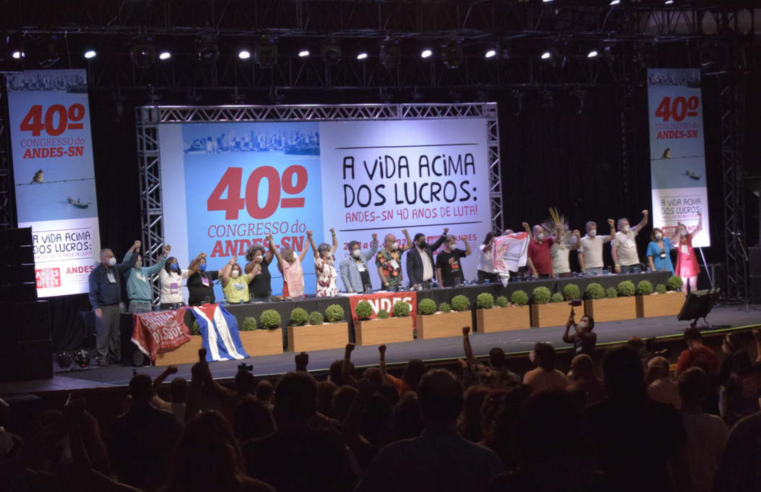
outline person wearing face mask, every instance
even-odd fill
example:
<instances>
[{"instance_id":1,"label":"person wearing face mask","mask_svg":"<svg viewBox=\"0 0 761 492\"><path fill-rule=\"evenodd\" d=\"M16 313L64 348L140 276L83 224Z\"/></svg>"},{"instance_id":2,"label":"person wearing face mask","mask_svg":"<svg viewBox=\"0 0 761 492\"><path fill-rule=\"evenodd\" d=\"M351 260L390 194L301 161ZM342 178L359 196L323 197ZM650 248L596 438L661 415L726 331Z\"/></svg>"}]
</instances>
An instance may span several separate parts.
<instances>
[{"instance_id":1,"label":"person wearing face mask","mask_svg":"<svg viewBox=\"0 0 761 492\"><path fill-rule=\"evenodd\" d=\"M338 277L334 262L334 254L338 247L335 230L331 227L330 231L332 236L332 246L326 243L322 243L316 247L312 235L308 233L308 238L313 251L315 255L314 261L316 278L316 297L332 297L337 295L338 291L336 281Z\"/></svg>"},{"instance_id":2,"label":"person wearing face mask","mask_svg":"<svg viewBox=\"0 0 761 492\"><path fill-rule=\"evenodd\" d=\"M573 344L573 357L584 354L592 357L595 349L597 338L597 334L593 332L594 326L594 322L593 318L587 315L582 316L580 322L576 325L573 311L566 325L565 332L562 339L566 343ZM574 330L574 334L570 334L571 326Z\"/></svg>"},{"instance_id":3,"label":"person wearing face mask","mask_svg":"<svg viewBox=\"0 0 761 492\"><path fill-rule=\"evenodd\" d=\"M401 257L403 253L412 247L412 242L409 237L406 229L402 231L408 242L401 248L394 234L388 234L385 236L383 249L376 254L376 264L384 291L390 289L396 290L402 285L403 277L401 267Z\"/></svg>"},{"instance_id":4,"label":"person wearing face mask","mask_svg":"<svg viewBox=\"0 0 761 492\"><path fill-rule=\"evenodd\" d=\"M549 236L541 225L536 225L533 229L533 237L529 244L527 265L532 274L536 278L553 278L552 262L550 252L551 247L554 242L552 237Z\"/></svg>"},{"instance_id":5,"label":"person wearing face mask","mask_svg":"<svg viewBox=\"0 0 761 492\"><path fill-rule=\"evenodd\" d=\"M455 287L461 285L465 279L462 269L461 259L468 256L472 253L470 245L466 237L462 238L466 249L463 250L456 248L457 238L452 235L446 235L445 249L437 255L436 262L438 283L444 287Z\"/></svg>"},{"instance_id":6,"label":"person wearing face mask","mask_svg":"<svg viewBox=\"0 0 761 492\"><path fill-rule=\"evenodd\" d=\"M674 270L670 254L674 247L669 238L663 236L662 228L654 228L651 235L651 241L648 246L646 254L649 264L651 270L655 272L670 272L673 276Z\"/></svg>"},{"instance_id":7,"label":"person wearing face mask","mask_svg":"<svg viewBox=\"0 0 761 492\"><path fill-rule=\"evenodd\" d=\"M647 223L649 214L648 210L642 210L643 217L641 221L638 225L631 227L627 218L621 218L618 222L618 227L619 231L616 233L612 248L612 254L615 266L615 273L638 273L640 268L640 263L635 239L639 232Z\"/></svg>"},{"instance_id":8,"label":"person wearing face mask","mask_svg":"<svg viewBox=\"0 0 761 492\"><path fill-rule=\"evenodd\" d=\"M269 302L272 290L271 285L271 275L268 268L274 257L272 246L270 243L269 250L265 253L264 246L256 245L252 246L246 253L246 257L247 263L244 270L247 274L252 272L258 264L259 269L253 280L249 285L249 292L252 303Z\"/></svg>"},{"instance_id":9,"label":"person wearing face mask","mask_svg":"<svg viewBox=\"0 0 761 492\"><path fill-rule=\"evenodd\" d=\"M260 267L256 265L251 273L245 273L243 269L237 262L237 257L232 257L227 264L220 272L220 276L225 300L230 304L235 304L248 303L250 300L249 285L256 275Z\"/></svg>"},{"instance_id":10,"label":"person wearing face mask","mask_svg":"<svg viewBox=\"0 0 761 492\"><path fill-rule=\"evenodd\" d=\"M426 240L426 236L422 233L417 233L414 238L414 247L409 250L406 257L406 270L410 287L416 289L420 286L427 288L428 284L434 279L435 272L433 254L444 242L448 233L448 228L444 228L444 233L433 244L429 245Z\"/></svg>"},{"instance_id":11,"label":"person wearing face mask","mask_svg":"<svg viewBox=\"0 0 761 492\"><path fill-rule=\"evenodd\" d=\"M613 219L608 219L608 224L610 228L610 235L597 235L597 225L593 220L586 223L586 235L580 241L580 246L578 250L578 256L581 272L591 276L599 276L603 274L604 263L603 256L603 245L609 243L615 236L615 223Z\"/></svg>"},{"instance_id":12,"label":"person wearing face mask","mask_svg":"<svg viewBox=\"0 0 761 492\"><path fill-rule=\"evenodd\" d=\"M374 258L378 248L377 234L372 234L372 241L370 244L370 250L362 253L360 242L355 240L348 243L349 256L340 263L339 268L342 281L345 289L349 294L366 292L372 290L371 280L367 263Z\"/></svg>"},{"instance_id":13,"label":"person wearing face mask","mask_svg":"<svg viewBox=\"0 0 761 492\"><path fill-rule=\"evenodd\" d=\"M99 365L107 365L111 363L117 363L121 362L120 348L119 315L121 311L122 296L121 285L121 275L132 268L137 259L136 253L141 245L140 241L136 241L127 253L123 263L118 263L112 250L108 248L101 250L100 261L90 273L89 278L89 299L95 314L97 361Z\"/></svg>"},{"instance_id":14,"label":"person wearing face mask","mask_svg":"<svg viewBox=\"0 0 761 492\"><path fill-rule=\"evenodd\" d=\"M205 256L198 263L198 267L196 272L188 277L186 284L188 289L188 306L199 306L208 303L212 304L216 303L216 299L214 291L214 282L221 278L225 269L229 269L229 264L219 270L207 270L207 261Z\"/></svg>"},{"instance_id":15,"label":"person wearing face mask","mask_svg":"<svg viewBox=\"0 0 761 492\"><path fill-rule=\"evenodd\" d=\"M678 224L676 233L672 239L674 245L676 245L677 253L676 275L681 278L683 282L685 295L689 297L689 293L697 290L697 280L700 269L692 244L694 236L702 231L702 214L698 212L699 221L694 231L688 233L685 225L681 223Z\"/></svg>"},{"instance_id":16,"label":"person wearing face mask","mask_svg":"<svg viewBox=\"0 0 761 492\"><path fill-rule=\"evenodd\" d=\"M159 271L160 289L160 307L162 310L175 309L185 304L182 292L182 281L194 275L198 270L201 261L205 259L206 254L201 252L192 262L187 270L182 270L176 257L171 257L167 258L164 268Z\"/></svg>"},{"instance_id":17,"label":"person wearing face mask","mask_svg":"<svg viewBox=\"0 0 761 492\"><path fill-rule=\"evenodd\" d=\"M129 303L129 313L134 314L152 311L152 291L150 283L151 277L163 269L166 261L167 256L172 246L166 245L158 262L149 267L143 266L142 256L137 253L137 260L132 269L125 272L127 291Z\"/></svg>"},{"instance_id":18,"label":"person wearing face mask","mask_svg":"<svg viewBox=\"0 0 761 492\"><path fill-rule=\"evenodd\" d=\"M580 232L577 230L571 231L567 230L564 224L557 224L556 229L556 234L553 238L553 243L550 249L550 253L552 264L553 275L557 278L567 278L572 276L570 265L570 252L578 250L580 246Z\"/></svg>"},{"instance_id":19,"label":"person wearing face mask","mask_svg":"<svg viewBox=\"0 0 761 492\"><path fill-rule=\"evenodd\" d=\"M283 295L285 298L298 299L304 296L304 278L302 263L306 257L311 240L312 232L310 229L307 233L309 241L306 248L299 255L291 248L284 248L281 252L277 247L271 234L266 237L270 243L272 251L277 259L279 267L283 274Z\"/></svg>"}]
</instances>

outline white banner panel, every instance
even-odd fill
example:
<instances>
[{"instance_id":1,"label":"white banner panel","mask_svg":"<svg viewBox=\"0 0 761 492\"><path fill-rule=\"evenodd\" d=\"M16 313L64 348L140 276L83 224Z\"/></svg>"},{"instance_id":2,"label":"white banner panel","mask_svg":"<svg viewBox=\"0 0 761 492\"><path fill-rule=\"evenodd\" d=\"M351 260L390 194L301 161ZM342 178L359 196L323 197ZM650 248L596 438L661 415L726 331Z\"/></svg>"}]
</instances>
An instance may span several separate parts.
<instances>
[{"instance_id":1,"label":"white banner panel","mask_svg":"<svg viewBox=\"0 0 761 492\"><path fill-rule=\"evenodd\" d=\"M696 69L648 69L648 89L653 222L653 227L661 227L667 236L673 235L679 222L685 224L690 232L696 228L698 221L698 212L702 213L704 231L695 236L692 243L695 247L710 247L710 223L708 208L700 70Z\"/></svg>"},{"instance_id":2,"label":"white banner panel","mask_svg":"<svg viewBox=\"0 0 761 492\"><path fill-rule=\"evenodd\" d=\"M14 171L16 202L19 227L32 227L33 235L38 297L46 297L84 293L88 291L88 276L98 258L100 244L86 75L86 70L40 70L7 75L9 114Z\"/></svg>"}]
</instances>

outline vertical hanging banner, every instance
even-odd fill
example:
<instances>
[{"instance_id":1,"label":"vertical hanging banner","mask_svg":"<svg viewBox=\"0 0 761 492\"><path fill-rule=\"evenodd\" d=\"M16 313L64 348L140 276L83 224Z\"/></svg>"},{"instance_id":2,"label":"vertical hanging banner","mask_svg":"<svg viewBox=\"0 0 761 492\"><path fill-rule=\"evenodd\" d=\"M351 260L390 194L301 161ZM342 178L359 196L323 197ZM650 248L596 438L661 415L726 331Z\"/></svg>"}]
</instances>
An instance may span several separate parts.
<instances>
[{"instance_id":1,"label":"vertical hanging banner","mask_svg":"<svg viewBox=\"0 0 761 492\"><path fill-rule=\"evenodd\" d=\"M38 297L46 297L83 293L88 291L88 276L98 258L100 245L86 74L85 70L40 70L7 75L8 98L16 200L19 227L31 227L33 232L35 265Z\"/></svg>"},{"instance_id":2,"label":"vertical hanging banner","mask_svg":"<svg viewBox=\"0 0 761 492\"><path fill-rule=\"evenodd\" d=\"M700 71L696 69L648 69L648 89L653 215L653 227L663 228L665 236L673 234L679 222L684 223L690 232L696 228L699 218L697 213L702 213L704 231L694 237L692 244L696 247L709 247L710 243L702 104Z\"/></svg>"}]
</instances>

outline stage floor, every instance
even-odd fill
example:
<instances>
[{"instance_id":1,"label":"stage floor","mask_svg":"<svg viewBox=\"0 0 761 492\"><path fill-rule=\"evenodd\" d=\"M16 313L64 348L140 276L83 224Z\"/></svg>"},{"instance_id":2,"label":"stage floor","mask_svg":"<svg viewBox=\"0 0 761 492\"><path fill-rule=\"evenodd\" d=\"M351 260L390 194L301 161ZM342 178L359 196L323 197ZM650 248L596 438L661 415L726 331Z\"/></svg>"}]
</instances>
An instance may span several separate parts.
<instances>
[{"instance_id":1,"label":"stage floor","mask_svg":"<svg viewBox=\"0 0 761 492\"><path fill-rule=\"evenodd\" d=\"M38 393L119 387L127 385L135 367L111 366L80 371L57 373L53 379L18 382L0 383L0 395L24 393ZM486 356L491 348L497 346L502 347L508 355L529 352L536 342L547 342L559 349L570 347L561 340L564 327L550 327L489 334L471 334L471 343L477 356ZM662 317L602 323L598 323L595 330L598 334L598 345L622 342L633 336L647 338L680 335L689 324L672 317ZM389 345L386 357L388 364L402 363L415 358L426 361L449 360L463 357L462 338L455 337L432 340L419 340ZM712 325L731 325L733 329L746 329L756 326L761 327L761 308L757 304L746 311L744 307L715 307L708 318ZM261 376L282 374L294 368L294 353L246 359L246 363L254 365L254 374ZM309 372L322 372L327 370L332 362L343 357L343 349L310 352ZM357 367L378 364L377 346L356 347L351 359ZM241 360L211 363L214 379L227 379L233 377ZM137 369L153 376L160 374L164 368L147 366ZM191 364L179 366L178 376L190 379Z\"/></svg>"}]
</instances>

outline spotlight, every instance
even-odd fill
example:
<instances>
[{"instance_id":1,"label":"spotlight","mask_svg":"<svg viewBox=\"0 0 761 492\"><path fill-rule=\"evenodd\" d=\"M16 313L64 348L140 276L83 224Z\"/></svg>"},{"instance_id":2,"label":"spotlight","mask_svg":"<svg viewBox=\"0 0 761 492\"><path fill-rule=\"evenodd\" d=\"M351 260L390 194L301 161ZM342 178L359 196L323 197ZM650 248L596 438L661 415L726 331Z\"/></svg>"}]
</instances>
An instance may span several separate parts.
<instances>
[{"instance_id":1,"label":"spotlight","mask_svg":"<svg viewBox=\"0 0 761 492\"><path fill-rule=\"evenodd\" d=\"M397 68L401 62L401 49L399 40L392 39L385 42L381 45L379 56L381 64L388 69Z\"/></svg>"},{"instance_id":2,"label":"spotlight","mask_svg":"<svg viewBox=\"0 0 761 492\"><path fill-rule=\"evenodd\" d=\"M140 69L146 69L151 67L155 63L156 57L156 53L155 48L150 37L139 38L139 39L132 43L130 50L130 56L131 60L136 67Z\"/></svg>"},{"instance_id":3,"label":"spotlight","mask_svg":"<svg viewBox=\"0 0 761 492\"><path fill-rule=\"evenodd\" d=\"M303 50L298 53L298 54L299 57L303 58L308 57L310 56L310 52L307 50Z\"/></svg>"},{"instance_id":4,"label":"spotlight","mask_svg":"<svg viewBox=\"0 0 761 492\"><path fill-rule=\"evenodd\" d=\"M61 371L69 370L73 361L73 357L71 353L66 352L62 352L57 354L57 363Z\"/></svg>"},{"instance_id":5,"label":"spotlight","mask_svg":"<svg viewBox=\"0 0 761 492\"><path fill-rule=\"evenodd\" d=\"M357 54L357 60L364 60L368 58L368 54L364 52Z\"/></svg>"},{"instance_id":6,"label":"spotlight","mask_svg":"<svg viewBox=\"0 0 761 492\"><path fill-rule=\"evenodd\" d=\"M210 64L215 63L219 58L219 48L216 41L216 38L212 36L202 36L197 39L196 47L198 59L201 63Z\"/></svg>"},{"instance_id":7,"label":"spotlight","mask_svg":"<svg viewBox=\"0 0 761 492\"><path fill-rule=\"evenodd\" d=\"M552 55L551 52L548 51L543 53L542 52L541 59L546 60L547 60L551 59Z\"/></svg>"},{"instance_id":8,"label":"spotlight","mask_svg":"<svg viewBox=\"0 0 761 492\"><path fill-rule=\"evenodd\" d=\"M52 34L51 36L43 38L42 52L39 59L39 64L41 68L46 69L50 68L60 61L57 44L58 36Z\"/></svg>"},{"instance_id":9,"label":"spotlight","mask_svg":"<svg viewBox=\"0 0 761 492\"><path fill-rule=\"evenodd\" d=\"M251 52L247 49L241 49L238 53L238 58L242 60L247 60L251 58Z\"/></svg>"},{"instance_id":10,"label":"spotlight","mask_svg":"<svg viewBox=\"0 0 761 492\"><path fill-rule=\"evenodd\" d=\"M159 54L159 59L162 60L167 60L171 59L172 55L169 51L164 51Z\"/></svg>"},{"instance_id":11,"label":"spotlight","mask_svg":"<svg viewBox=\"0 0 761 492\"><path fill-rule=\"evenodd\" d=\"M97 52L94 50L88 50L83 53L84 58L89 60L94 58L97 56Z\"/></svg>"},{"instance_id":12,"label":"spotlight","mask_svg":"<svg viewBox=\"0 0 761 492\"><path fill-rule=\"evenodd\" d=\"M674 0L666 0L665 3L665 5L672 5L674 2Z\"/></svg>"},{"instance_id":13,"label":"spotlight","mask_svg":"<svg viewBox=\"0 0 761 492\"><path fill-rule=\"evenodd\" d=\"M442 60L444 65L448 68L453 69L458 68L463 61L463 50L461 45L457 42L454 44L448 45L442 48Z\"/></svg>"},{"instance_id":14,"label":"spotlight","mask_svg":"<svg viewBox=\"0 0 761 492\"><path fill-rule=\"evenodd\" d=\"M619 0L611 0L610 5L613 6L620 4L622 2Z\"/></svg>"},{"instance_id":15,"label":"spotlight","mask_svg":"<svg viewBox=\"0 0 761 492\"><path fill-rule=\"evenodd\" d=\"M17 51L19 50L12 52L12 58L18 60L24 58L25 58L25 53L22 51Z\"/></svg>"},{"instance_id":16,"label":"spotlight","mask_svg":"<svg viewBox=\"0 0 761 492\"><path fill-rule=\"evenodd\" d=\"M90 365L90 358L89 353L84 349L80 349L75 355L74 359L77 365L81 369L87 369Z\"/></svg>"},{"instance_id":17,"label":"spotlight","mask_svg":"<svg viewBox=\"0 0 761 492\"><path fill-rule=\"evenodd\" d=\"M588 53L587 58L595 58L598 56L598 52L595 50L593 50Z\"/></svg>"},{"instance_id":18,"label":"spotlight","mask_svg":"<svg viewBox=\"0 0 761 492\"><path fill-rule=\"evenodd\" d=\"M259 66L264 69L270 69L278 62L278 50L275 38L268 38L264 37L256 46L254 50L254 59Z\"/></svg>"},{"instance_id":19,"label":"spotlight","mask_svg":"<svg viewBox=\"0 0 761 492\"><path fill-rule=\"evenodd\" d=\"M486 58L492 58L496 56L496 51L492 49L486 52L485 55Z\"/></svg>"},{"instance_id":20,"label":"spotlight","mask_svg":"<svg viewBox=\"0 0 761 492\"><path fill-rule=\"evenodd\" d=\"M323 44L321 52L324 62L329 65L337 65L341 61L342 55L342 50L341 45L332 40Z\"/></svg>"},{"instance_id":21,"label":"spotlight","mask_svg":"<svg viewBox=\"0 0 761 492\"><path fill-rule=\"evenodd\" d=\"M424 49L421 53L421 57L425 59L431 57L433 53L430 49Z\"/></svg>"}]
</instances>

